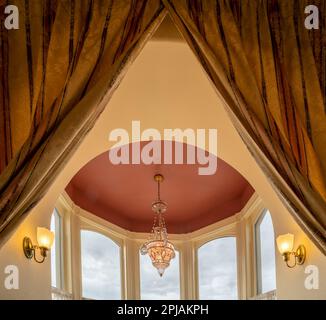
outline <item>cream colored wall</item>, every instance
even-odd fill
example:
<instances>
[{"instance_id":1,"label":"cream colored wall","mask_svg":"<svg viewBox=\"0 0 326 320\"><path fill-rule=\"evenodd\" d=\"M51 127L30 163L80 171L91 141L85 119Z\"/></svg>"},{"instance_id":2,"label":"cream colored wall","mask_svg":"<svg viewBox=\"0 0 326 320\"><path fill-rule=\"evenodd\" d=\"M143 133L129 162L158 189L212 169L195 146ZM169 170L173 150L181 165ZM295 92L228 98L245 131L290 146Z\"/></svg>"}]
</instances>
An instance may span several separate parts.
<instances>
[{"instance_id":1,"label":"cream colored wall","mask_svg":"<svg viewBox=\"0 0 326 320\"><path fill-rule=\"evenodd\" d=\"M42 210L34 210L26 219L13 236L0 251L0 300L7 299L47 299L50 297L51 291L50 259L46 259L45 263L39 264L31 260L25 258L22 248L22 244L23 238L27 235L32 239L33 243L36 243L36 226L49 226L50 215L44 214ZM19 273L19 290L12 289L8 291L5 287L4 282L8 274L5 274L5 268L9 265L14 265L18 267Z\"/></svg>"},{"instance_id":2,"label":"cream colored wall","mask_svg":"<svg viewBox=\"0 0 326 320\"><path fill-rule=\"evenodd\" d=\"M218 128L218 156L238 170L252 185L272 213L276 234L293 233L296 238L296 243L305 243L308 253L306 265L290 270L285 267L279 254L277 254L277 294L279 299L326 299L326 259L306 237L291 217L276 195L263 173L255 162L237 134L226 114L223 107L209 81L187 45L181 42L150 41L146 46L136 61L132 66L104 112L93 129L53 184L50 190L0 252L0 280L4 279L3 267L8 264L18 265L20 272L20 290L10 291L4 289L3 282L0 282L0 298L41 298L50 299L50 275L49 258L46 264L39 265L24 258L21 248L21 243L24 236L29 235L35 239L35 230L36 226L49 224L49 218L59 195L76 172L85 164L99 154L109 149L113 145L108 140L109 131L116 128L131 129L131 120L140 120L142 128L155 128L161 130L165 128ZM320 272L320 290L304 290L304 267L310 264L318 265Z\"/></svg>"}]
</instances>

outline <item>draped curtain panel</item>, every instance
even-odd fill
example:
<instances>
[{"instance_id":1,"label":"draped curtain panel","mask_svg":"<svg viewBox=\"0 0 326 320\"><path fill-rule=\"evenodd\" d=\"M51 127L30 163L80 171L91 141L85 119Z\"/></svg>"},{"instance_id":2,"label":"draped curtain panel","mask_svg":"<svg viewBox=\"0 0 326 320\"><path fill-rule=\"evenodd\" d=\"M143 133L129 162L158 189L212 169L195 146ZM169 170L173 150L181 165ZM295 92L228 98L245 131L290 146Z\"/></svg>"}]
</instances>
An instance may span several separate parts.
<instances>
[{"instance_id":1,"label":"draped curtain panel","mask_svg":"<svg viewBox=\"0 0 326 320\"><path fill-rule=\"evenodd\" d=\"M128 64L132 61L163 19L165 12L164 7L159 0L45 0L41 1L25 0L7 2L0 0L0 66L1 70L0 103L0 244L4 241L31 208L39 201L69 158L74 152L103 110L122 77ZM19 10L19 30L7 30L4 26L4 7L9 4L16 5Z\"/></svg>"},{"instance_id":2,"label":"draped curtain panel","mask_svg":"<svg viewBox=\"0 0 326 320\"><path fill-rule=\"evenodd\" d=\"M325 113L326 25L326 1L308 0L160 0L53 0L35 1L31 0L9 1L19 8L20 17L19 30L5 30L4 25L4 7L8 2L0 0L0 173L0 244L45 193L66 162L95 123L127 68L163 19L167 9L177 27L195 53L223 101L238 132L296 220L320 249L326 254L326 117ZM319 30L307 30L304 26L304 6L314 4L319 8Z\"/></svg>"},{"instance_id":3,"label":"draped curtain panel","mask_svg":"<svg viewBox=\"0 0 326 320\"><path fill-rule=\"evenodd\" d=\"M325 102L326 68L326 1L280 0L205 0L163 0L173 20L197 56L225 103L235 126L251 152L264 170L278 193L290 210L297 221L325 255L326 251L326 112ZM304 23L306 16L304 12L306 5L317 5L319 12L319 29L306 30Z\"/></svg>"}]
</instances>

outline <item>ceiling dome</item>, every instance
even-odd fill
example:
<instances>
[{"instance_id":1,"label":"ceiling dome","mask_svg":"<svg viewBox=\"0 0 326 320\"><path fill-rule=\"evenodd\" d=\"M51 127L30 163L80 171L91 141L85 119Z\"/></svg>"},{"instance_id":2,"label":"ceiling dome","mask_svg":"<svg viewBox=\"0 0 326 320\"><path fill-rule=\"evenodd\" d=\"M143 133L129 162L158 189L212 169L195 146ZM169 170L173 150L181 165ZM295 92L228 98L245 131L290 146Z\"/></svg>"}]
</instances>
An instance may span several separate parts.
<instances>
[{"instance_id":1,"label":"ceiling dome","mask_svg":"<svg viewBox=\"0 0 326 320\"><path fill-rule=\"evenodd\" d=\"M161 198L168 203L168 208L164 216L170 233L178 234L191 232L236 214L242 209L254 192L249 183L234 169L221 159L216 159L214 155L206 153L211 160L217 160L217 169L214 175L198 175L198 168L204 166L200 164L164 164L156 165L134 164L123 164L115 165L111 163L107 152L98 156L83 167L74 177L66 188L68 194L74 203L87 211L127 230L138 232L148 232L152 225L153 217L151 206L156 197L156 185L152 177L158 172L164 175L165 179L161 187ZM196 147L183 144L184 154L186 154L187 147L197 151ZM132 144L122 147L131 150ZM162 161L164 158L164 148L162 148ZM141 148L148 143L141 142Z\"/></svg>"}]
</instances>

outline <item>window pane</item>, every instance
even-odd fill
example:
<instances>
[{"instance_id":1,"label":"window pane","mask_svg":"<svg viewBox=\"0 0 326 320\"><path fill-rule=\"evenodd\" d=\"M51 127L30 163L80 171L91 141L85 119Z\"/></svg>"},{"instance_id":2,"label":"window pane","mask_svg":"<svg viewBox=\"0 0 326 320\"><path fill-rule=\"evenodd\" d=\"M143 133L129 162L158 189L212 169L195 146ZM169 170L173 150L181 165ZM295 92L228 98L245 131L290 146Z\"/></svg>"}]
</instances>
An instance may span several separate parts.
<instances>
[{"instance_id":1,"label":"window pane","mask_svg":"<svg viewBox=\"0 0 326 320\"><path fill-rule=\"evenodd\" d=\"M269 211L266 211L262 217L257 223L256 228L256 237L257 259L258 283L258 293L264 293L276 289L276 282L275 259L275 245L274 232L272 220Z\"/></svg>"},{"instance_id":2,"label":"window pane","mask_svg":"<svg viewBox=\"0 0 326 320\"><path fill-rule=\"evenodd\" d=\"M199 293L200 299L233 300L237 299L238 295L237 290L237 273L236 250L236 241L235 237L226 237L211 241L204 245L198 249L198 263L199 285Z\"/></svg>"},{"instance_id":3,"label":"window pane","mask_svg":"<svg viewBox=\"0 0 326 320\"><path fill-rule=\"evenodd\" d=\"M121 299L120 248L117 244L107 237L101 234L95 232L82 230L81 233L81 249L82 271L82 293L84 298L104 300L110 300Z\"/></svg>"},{"instance_id":4,"label":"window pane","mask_svg":"<svg viewBox=\"0 0 326 320\"><path fill-rule=\"evenodd\" d=\"M180 283L179 260L179 253L175 251L176 257L170 261L170 265L165 271L161 278L156 268L152 264L150 258L146 255L140 255L140 266L141 294L141 298L145 300L168 300L166 299L176 300L180 299Z\"/></svg>"},{"instance_id":5,"label":"window pane","mask_svg":"<svg viewBox=\"0 0 326 320\"><path fill-rule=\"evenodd\" d=\"M50 227L50 228L55 234L53 245L51 249L51 283L52 287L55 287L61 289L62 287L62 247L61 238L62 232L61 221L61 217L55 209L52 215Z\"/></svg>"}]
</instances>

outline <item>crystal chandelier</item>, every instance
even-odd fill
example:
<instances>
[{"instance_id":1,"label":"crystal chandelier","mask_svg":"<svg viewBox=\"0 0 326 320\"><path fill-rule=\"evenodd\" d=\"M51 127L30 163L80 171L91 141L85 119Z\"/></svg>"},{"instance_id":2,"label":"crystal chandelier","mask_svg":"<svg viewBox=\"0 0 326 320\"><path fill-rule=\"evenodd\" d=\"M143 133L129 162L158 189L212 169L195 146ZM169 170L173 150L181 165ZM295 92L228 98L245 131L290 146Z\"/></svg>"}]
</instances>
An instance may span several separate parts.
<instances>
[{"instance_id":1,"label":"crystal chandelier","mask_svg":"<svg viewBox=\"0 0 326 320\"><path fill-rule=\"evenodd\" d=\"M167 210L167 204L160 199L160 184L164 179L161 174L156 174L154 177L155 182L157 182L158 189L158 193L157 200L152 203L152 209L155 213L154 221L153 225L148 241L141 246L140 251L142 255L148 254L152 262L153 266L157 269L161 278L166 268L169 267L171 259L175 258L175 253L173 244L168 241L168 236L164 218L162 214Z\"/></svg>"}]
</instances>

